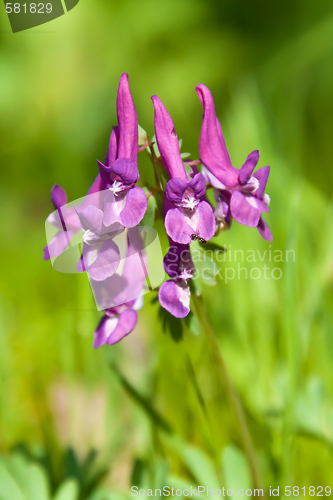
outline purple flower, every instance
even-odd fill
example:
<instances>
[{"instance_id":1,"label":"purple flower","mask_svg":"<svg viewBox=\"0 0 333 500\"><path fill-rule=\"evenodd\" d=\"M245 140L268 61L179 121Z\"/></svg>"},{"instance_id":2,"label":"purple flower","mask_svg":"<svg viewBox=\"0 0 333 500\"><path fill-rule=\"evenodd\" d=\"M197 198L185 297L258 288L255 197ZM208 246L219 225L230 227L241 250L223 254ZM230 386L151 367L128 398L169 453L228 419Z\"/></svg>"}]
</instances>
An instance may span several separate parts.
<instances>
[{"instance_id":1,"label":"purple flower","mask_svg":"<svg viewBox=\"0 0 333 500\"><path fill-rule=\"evenodd\" d=\"M171 117L162 102L157 96L152 96L155 112L155 130L157 143L162 159L170 178L166 186L164 205L165 217L165 226L168 236L175 242L181 244L188 244L195 239L200 239L203 241L208 241L214 236L216 227L214 215L211 207L204 199L206 188L205 180L201 173L197 173L188 179L180 153L178 138Z\"/></svg>"},{"instance_id":2,"label":"purple flower","mask_svg":"<svg viewBox=\"0 0 333 500\"><path fill-rule=\"evenodd\" d=\"M142 307L142 291L146 283L147 269L145 259L143 243L139 233L136 229L130 229L127 237L128 247L121 274L115 274L107 279L103 283L91 281L92 287L97 303L105 309L105 315L100 322L94 334L94 347L97 348L104 344L113 344L119 342L122 338L130 333L136 326L138 317L136 311Z\"/></svg>"},{"instance_id":3,"label":"purple flower","mask_svg":"<svg viewBox=\"0 0 333 500\"><path fill-rule=\"evenodd\" d=\"M134 304L129 303L119 307L106 310L106 313L101 320L94 334L94 348L98 348L105 344L111 345L117 343L124 337L133 331L138 321L138 317Z\"/></svg>"},{"instance_id":4,"label":"purple flower","mask_svg":"<svg viewBox=\"0 0 333 500\"><path fill-rule=\"evenodd\" d=\"M82 228L85 232L83 236L83 245L82 256L77 267L77 272L87 271L91 279L98 281L104 281L115 273L118 267L120 260L120 252L118 247L112 239L124 229L116 223L112 228L106 228L103 224L104 212L92 204L81 208L75 208L81 223ZM102 195L106 191L99 193Z\"/></svg>"},{"instance_id":5,"label":"purple flower","mask_svg":"<svg viewBox=\"0 0 333 500\"><path fill-rule=\"evenodd\" d=\"M48 222L55 226L58 230L56 234L44 249L43 259L46 260L57 257L65 251L68 246L73 235L81 229L80 221L74 209L75 208L66 208L63 206L67 204L67 194L59 185L55 184L51 191L51 200L57 212L52 213L48 218Z\"/></svg>"},{"instance_id":6,"label":"purple flower","mask_svg":"<svg viewBox=\"0 0 333 500\"><path fill-rule=\"evenodd\" d=\"M161 285L159 292L159 301L161 306L177 318L183 318L187 316L190 311L190 292L189 283L193 277L195 270L191 257L190 249L189 245L180 245L170 240L170 247L164 259L164 268L166 272L172 279L165 282Z\"/></svg>"},{"instance_id":7,"label":"purple flower","mask_svg":"<svg viewBox=\"0 0 333 500\"><path fill-rule=\"evenodd\" d=\"M133 227L139 224L147 210L147 200L143 190L135 185L139 177L137 164L138 146L138 126L137 115L128 82L128 75L125 73L121 75L117 97L117 107L118 125L112 131L108 149L104 163L98 162L100 172L93 184L88 194L105 189L109 189L110 195L105 201L103 224L109 226L117 221L125 227Z\"/></svg>"},{"instance_id":8,"label":"purple flower","mask_svg":"<svg viewBox=\"0 0 333 500\"><path fill-rule=\"evenodd\" d=\"M261 216L262 212L268 212L269 197L264 192L269 174L269 167L262 167L253 174L259 159L259 152L256 150L250 153L240 169L233 167L227 150L221 127L215 113L214 101L211 93L205 85L200 84L195 88L203 106L204 114L199 145L199 150L202 162L206 168L203 172L207 180L219 193L215 194L220 200L228 204L230 211L229 215L225 205L223 211L226 215L226 219L231 215L237 222L250 227L257 227L261 235L268 240L272 240L272 235L267 224Z\"/></svg>"}]
</instances>

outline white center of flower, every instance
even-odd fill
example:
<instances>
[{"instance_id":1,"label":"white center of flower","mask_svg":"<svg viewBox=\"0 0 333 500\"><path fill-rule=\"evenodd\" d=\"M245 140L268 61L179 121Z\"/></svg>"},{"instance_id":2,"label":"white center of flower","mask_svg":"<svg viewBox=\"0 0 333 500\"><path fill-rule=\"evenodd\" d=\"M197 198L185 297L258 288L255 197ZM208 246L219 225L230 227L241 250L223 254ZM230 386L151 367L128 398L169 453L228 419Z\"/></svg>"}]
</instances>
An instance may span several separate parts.
<instances>
[{"instance_id":1,"label":"white center of flower","mask_svg":"<svg viewBox=\"0 0 333 500\"><path fill-rule=\"evenodd\" d=\"M189 196L187 198L182 201L182 206L183 208L192 210L197 206L199 202L196 198Z\"/></svg>"},{"instance_id":2,"label":"white center of flower","mask_svg":"<svg viewBox=\"0 0 333 500\"><path fill-rule=\"evenodd\" d=\"M193 275L191 271L192 270L190 270L186 268L183 268L179 271L181 271L178 276L178 278L179 278L187 284L188 281L192 279Z\"/></svg>"},{"instance_id":3,"label":"white center of flower","mask_svg":"<svg viewBox=\"0 0 333 500\"><path fill-rule=\"evenodd\" d=\"M121 181L115 180L112 185L112 186L109 187L109 190L116 196L125 189L125 187Z\"/></svg>"},{"instance_id":4,"label":"white center of flower","mask_svg":"<svg viewBox=\"0 0 333 500\"><path fill-rule=\"evenodd\" d=\"M100 235L89 229L87 230L86 230L82 238L83 238L84 243L88 245L94 245L99 243L101 244L111 238L110 234L104 234Z\"/></svg>"},{"instance_id":5,"label":"white center of flower","mask_svg":"<svg viewBox=\"0 0 333 500\"><path fill-rule=\"evenodd\" d=\"M260 183L258 179L257 178L252 176L248 182L247 184L250 188L252 193L253 192L256 191L259 187Z\"/></svg>"},{"instance_id":6,"label":"white center of flower","mask_svg":"<svg viewBox=\"0 0 333 500\"><path fill-rule=\"evenodd\" d=\"M92 231L88 229L89 230L86 230L83 236L83 241L87 244L89 245L93 244L96 240L96 234Z\"/></svg>"}]
</instances>

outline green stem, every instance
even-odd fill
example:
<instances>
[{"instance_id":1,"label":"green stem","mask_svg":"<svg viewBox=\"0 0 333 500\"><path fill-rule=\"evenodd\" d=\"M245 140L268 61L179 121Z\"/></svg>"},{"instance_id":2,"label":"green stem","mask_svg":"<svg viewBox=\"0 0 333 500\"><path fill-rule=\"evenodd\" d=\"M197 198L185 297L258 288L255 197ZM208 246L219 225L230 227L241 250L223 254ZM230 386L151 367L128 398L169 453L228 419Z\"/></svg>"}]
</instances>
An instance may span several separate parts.
<instances>
[{"instance_id":1,"label":"green stem","mask_svg":"<svg viewBox=\"0 0 333 500\"><path fill-rule=\"evenodd\" d=\"M230 379L225 362L221 353L219 345L217 341L215 333L211 323L208 317L207 311L201 296L195 295L193 292L192 298L197 316L205 332L211 346L212 353L217 367L219 376L222 383L225 387L238 425L243 444L244 450L246 454L251 473L253 488L261 488L261 480L256 458L255 450L247 423L245 414L239 397Z\"/></svg>"}]
</instances>

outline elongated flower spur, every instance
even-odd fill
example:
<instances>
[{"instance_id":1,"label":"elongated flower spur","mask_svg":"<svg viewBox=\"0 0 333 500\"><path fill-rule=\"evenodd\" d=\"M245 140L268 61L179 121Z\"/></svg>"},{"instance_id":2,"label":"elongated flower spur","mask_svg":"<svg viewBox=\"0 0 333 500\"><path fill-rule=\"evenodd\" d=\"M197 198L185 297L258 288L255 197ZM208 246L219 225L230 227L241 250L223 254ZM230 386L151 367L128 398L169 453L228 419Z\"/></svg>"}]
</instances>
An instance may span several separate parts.
<instances>
[{"instance_id":1,"label":"elongated flower spur","mask_svg":"<svg viewBox=\"0 0 333 500\"><path fill-rule=\"evenodd\" d=\"M264 239L271 241L272 234L261 214L268 212L269 198L265 191L270 169L266 166L254 171L259 159L259 151L250 153L241 168L237 169L232 165L224 139L221 126L216 116L213 98L208 88L201 84L196 87L204 112L199 145L200 160L184 160L180 150L180 143L171 116L158 96L152 96L156 145L150 141L146 133L140 129L140 134L144 139L139 139L137 115L128 81L128 76L125 72L120 79L117 96L117 112L118 124L112 130L106 155L103 162L97 160L99 171L95 180L84 198L75 203L68 203L65 191L58 185L53 185L51 197L55 210L46 221L54 230L44 251L44 259L54 261L81 239L80 255L76 265L76 272L87 272L97 306L104 314L94 333L94 347L115 344L134 330L138 320L138 311L143 305L142 294L159 286L158 297L160 305L176 318L185 318L190 312L192 283L197 275L191 249L194 240L199 249L223 229L229 229L232 219L246 226L257 227ZM149 265L146 248L154 239L149 232L154 221L157 210L164 221L165 230L169 240L169 248L160 267L168 276L167 281L155 283L148 274ZM156 186L139 187L138 153L149 147L155 174ZM205 194L212 187L216 204L212 206ZM164 169L163 179L159 169ZM195 287L196 293L200 293L200 288Z\"/></svg>"},{"instance_id":2,"label":"elongated flower spur","mask_svg":"<svg viewBox=\"0 0 333 500\"><path fill-rule=\"evenodd\" d=\"M272 235L268 226L262 216L262 212L269 212L268 206L270 201L269 197L264 193L269 175L270 167L263 167L253 173L259 159L259 151L256 150L249 154L245 162L239 170L232 166L223 135L221 126L216 116L214 102L211 92L205 85L200 84L195 87L204 109L204 114L199 145L200 156L204 167L203 172L208 182L217 190L216 197L230 207L230 214L224 209L226 219L231 215L238 223L251 227L257 227L261 235L267 240L272 240ZM221 222L221 212L217 217L217 223Z\"/></svg>"}]
</instances>

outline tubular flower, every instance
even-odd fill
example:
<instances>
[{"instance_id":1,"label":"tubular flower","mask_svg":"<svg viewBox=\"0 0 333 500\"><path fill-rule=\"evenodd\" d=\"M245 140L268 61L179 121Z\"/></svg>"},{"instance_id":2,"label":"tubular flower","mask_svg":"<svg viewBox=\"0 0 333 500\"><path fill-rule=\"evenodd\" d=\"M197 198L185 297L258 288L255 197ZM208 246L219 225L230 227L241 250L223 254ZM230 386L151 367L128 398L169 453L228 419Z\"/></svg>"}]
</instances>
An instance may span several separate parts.
<instances>
[{"instance_id":1,"label":"tubular flower","mask_svg":"<svg viewBox=\"0 0 333 500\"><path fill-rule=\"evenodd\" d=\"M128 75L125 73L121 75L117 97L117 109L118 125L113 129L104 163L98 162L100 172L88 194L105 189L110 190L110 196L105 199L103 224L107 227L116 222L120 223L125 227L134 227L140 223L147 209L147 200L143 190L135 185L139 177L137 164L138 146L138 123L136 111L128 83Z\"/></svg>"},{"instance_id":2,"label":"tubular flower","mask_svg":"<svg viewBox=\"0 0 333 500\"><path fill-rule=\"evenodd\" d=\"M230 206L230 214L238 223L252 227L257 227L261 235L268 240L273 239L267 224L261 216L262 212L268 212L269 197L264 192L269 174L269 167L262 167L252 174L259 160L259 151L256 150L250 153L240 169L233 167L228 153L220 124L216 116L214 102L211 92L205 85L200 84L195 87L204 109L204 114L200 137L199 148L200 156L204 166L203 172L207 181L219 192L214 194Z\"/></svg>"},{"instance_id":3,"label":"tubular flower","mask_svg":"<svg viewBox=\"0 0 333 500\"><path fill-rule=\"evenodd\" d=\"M165 211L165 226L168 236L175 242L181 244L189 244L193 239L192 235L204 241L210 240L215 235L215 219L211 206L204 200L204 196L206 189L206 184L203 175L199 172L189 179L186 173L180 152L178 139L173 122L168 112L162 102L157 96L152 96L155 112L155 131L157 144L163 161L170 178L166 186L164 207Z\"/></svg>"},{"instance_id":4,"label":"tubular flower","mask_svg":"<svg viewBox=\"0 0 333 500\"><path fill-rule=\"evenodd\" d=\"M90 277L97 281L103 281L114 274L118 267L120 260L120 251L113 239L122 230L120 229L111 231L103 225L103 218L104 214L102 210L93 205L89 205L81 209L75 207L77 213L81 223L81 227L85 232L83 235L83 245L82 256L77 267L78 272L87 271Z\"/></svg>"},{"instance_id":5,"label":"tubular flower","mask_svg":"<svg viewBox=\"0 0 333 500\"><path fill-rule=\"evenodd\" d=\"M73 235L81 229L80 221L74 209L64 207L67 203L67 194L59 185L55 184L52 188L51 193L51 200L57 212L52 213L47 219L49 223L56 227L58 231L49 243L44 249L43 259L46 260L57 257L63 253L68 246Z\"/></svg>"},{"instance_id":6,"label":"tubular flower","mask_svg":"<svg viewBox=\"0 0 333 500\"><path fill-rule=\"evenodd\" d=\"M198 264L204 249L201 245L212 239L219 230L229 227L233 218L241 224L257 228L264 239L271 240L272 234L261 214L268 212L269 198L265 191L270 169L268 165L255 171L259 158L258 150L251 152L239 170L232 165L219 121L216 116L213 98L208 88L201 84L196 87L204 112L199 144L200 160L185 160L181 158L190 154L180 153L180 145L172 119L159 97L153 95L155 136L160 156L145 131L138 126L137 115L128 81L128 74L121 74L117 95L117 112L118 124L113 128L104 162L98 161L99 172L85 197L75 203L67 203L67 193L58 185L53 185L51 197L55 210L47 219L46 232L49 244L44 249L44 260L51 259L54 268L63 272L87 272L97 309L105 312L94 333L94 348L115 344L135 329L138 319L138 310L143 306L142 295L157 287L160 306L176 318L185 318L190 312L190 294L191 280L200 279L195 293L201 294L201 282L214 287L216 273L215 262L210 258L205 270ZM154 168L155 185L145 187L146 191L136 186L139 176L138 153L148 147ZM163 221L170 244L162 263L162 253L157 232L153 229L156 213ZM206 197L207 184L213 190L216 203L214 210ZM194 247L189 244L197 240L198 270L203 273L196 273ZM209 245L211 253L221 248L217 243ZM76 267L72 265L75 254L78 261ZM65 252L65 257L53 260ZM161 172L160 163L164 165L165 171ZM196 166L201 163L201 173ZM169 277L164 283L165 272Z\"/></svg>"},{"instance_id":7,"label":"tubular flower","mask_svg":"<svg viewBox=\"0 0 333 500\"><path fill-rule=\"evenodd\" d=\"M115 274L104 281L104 283L92 282L92 287L98 304L105 307L105 315L101 320L94 334L94 347L97 348L104 344L113 344L118 342L125 336L132 332L136 325L138 319L137 310L142 307L142 292L146 282L147 273L146 262L142 266L142 261L146 260L143 243L136 229L130 229L127 235L127 239L128 245L123 268L121 273Z\"/></svg>"},{"instance_id":8,"label":"tubular flower","mask_svg":"<svg viewBox=\"0 0 333 500\"><path fill-rule=\"evenodd\" d=\"M167 311L177 318L185 318L190 311L190 290L189 283L193 277L195 272L195 267L192 261L189 245L181 245L177 244L171 240L169 249L163 261L165 271L172 279L165 282L161 285L159 292L159 302Z\"/></svg>"}]
</instances>

